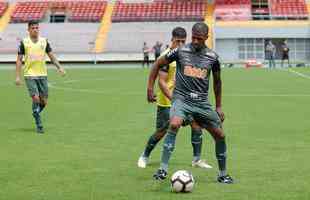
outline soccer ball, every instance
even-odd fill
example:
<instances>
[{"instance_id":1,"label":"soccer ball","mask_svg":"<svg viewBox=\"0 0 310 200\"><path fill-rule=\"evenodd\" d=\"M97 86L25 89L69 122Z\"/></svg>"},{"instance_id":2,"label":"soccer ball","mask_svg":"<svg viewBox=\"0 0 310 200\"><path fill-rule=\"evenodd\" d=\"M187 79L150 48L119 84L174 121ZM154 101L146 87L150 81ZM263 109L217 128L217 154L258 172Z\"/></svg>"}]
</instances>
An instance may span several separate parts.
<instances>
[{"instance_id":1,"label":"soccer ball","mask_svg":"<svg viewBox=\"0 0 310 200\"><path fill-rule=\"evenodd\" d=\"M192 175L189 171L183 170L177 170L172 176L170 180L171 182L171 187L173 192L190 192L193 190L194 184L194 179Z\"/></svg>"}]
</instances>

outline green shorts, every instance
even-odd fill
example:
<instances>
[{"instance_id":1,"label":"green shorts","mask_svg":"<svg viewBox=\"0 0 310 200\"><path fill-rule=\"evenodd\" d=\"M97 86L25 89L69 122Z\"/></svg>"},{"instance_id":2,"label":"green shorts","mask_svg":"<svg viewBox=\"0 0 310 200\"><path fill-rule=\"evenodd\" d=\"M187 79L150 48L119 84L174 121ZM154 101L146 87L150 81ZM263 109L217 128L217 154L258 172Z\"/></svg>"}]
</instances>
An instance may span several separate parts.
<instances>
[{"instance_id":1,"label":"green shorts","mask_svg":"<svg viewBox=\"0 0 310 200\"><path fill-rule=\"evenodd\" d=\"M39 96L47 98L48 96L48 86L47 77L41 77L37 78L31 77L25 77L25 82L28 89L29 95L32 97L36 95Z\"/></svg>"},{"instance_id":2,"label":"green shorts","mask_svg":"<svg viewBox=\"0 0 310 200\"><path fill-rule=\"evenodd\" d=\"M167 129L169 125L169 117L170 107L157 106L157 110L156 123L156 128L157 130L162 129Z\"/></svg>"},{"instance_id":3,"label":"green shorts","mask_svg":"<svg viewBox=\"0 0 310 200\"><path fill-rule=\"evenodd\" d=\"M169 127L170 117L170 107L167 107L157 106L156 127L156 129L159 130L167 129ZM191 117L190 115L185 118L184 119L182 126L186 126L191 124L193 121L194 120L192 116Z\"/></svg>"},{"instance_id":4,"label":"green shorts","mask_svg":"<svg viewBox=\"0 0 310 200\"><path fill-rule=\"evenodd\" d=\"M174 99L172 105L170 112L170 117L177 116L183 118L184 121L192 116L195 121L202 127L205 128L210 127L217 128L221 128L222 126L221 121L217 113L208 102L187 103L180 99Z\"/></svg>"}]
</instances>

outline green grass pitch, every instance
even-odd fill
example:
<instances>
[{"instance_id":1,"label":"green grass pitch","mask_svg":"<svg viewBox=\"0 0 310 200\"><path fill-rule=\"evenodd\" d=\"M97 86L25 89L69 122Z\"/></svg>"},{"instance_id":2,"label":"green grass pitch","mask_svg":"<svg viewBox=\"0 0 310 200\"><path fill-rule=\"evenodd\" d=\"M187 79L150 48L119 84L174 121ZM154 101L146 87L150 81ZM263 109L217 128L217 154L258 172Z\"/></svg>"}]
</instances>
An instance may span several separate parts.
<instances>
[{"instance_id":1,"label":"green grass pitch","mask_svg":"<svg viewBox=\"0 0 310 200\"><path fill-rule=\"evenodd\" d=\"M294 67L293 71L257 69L224 69L222 73L223 85L223 109L226 114L224 126L228 144L228 171L237 182L232 185L221 185L216 182L217 167L214 151L214 142L206 132L203 144L203 156L214 168L210 170L191 168L192 148L190 142L190 128L183 128L179 133L176 144L176 149L171 160L169 174L180 169L186 169L192 172L196 181L194 191L189 194L175 194L170 192L169 182L157 183L150 178L158 167L162 143L153 152L150 164L146 169L138 169L136 163L145 145L147 139L154 130L155 106L146 102L146 84L148 69L68 69L66 77L62 78L52 69L49 73L50 91L49 104L42 116L46 132L43 136L35 133L31 111L31 103L24 85L19 88L14 85L14 72L10 70L1 70L0 77L1 116L0 125L0 200L152 200L207 200L219 199L228 200L310 200L310 158L310 68L298 69ZM210 100L214 102L212 95Z\"/></svg>"}]
</instances>

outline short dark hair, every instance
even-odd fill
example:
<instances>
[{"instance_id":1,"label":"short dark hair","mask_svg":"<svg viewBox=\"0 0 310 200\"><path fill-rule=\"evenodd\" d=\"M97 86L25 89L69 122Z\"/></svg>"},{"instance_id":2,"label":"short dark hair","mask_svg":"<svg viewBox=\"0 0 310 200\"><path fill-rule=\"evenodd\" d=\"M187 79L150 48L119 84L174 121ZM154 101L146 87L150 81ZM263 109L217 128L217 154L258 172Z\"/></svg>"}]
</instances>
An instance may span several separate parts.
<instances>
[{"instance_id":1,"label":"short dark hair","mask_svg":"<svg viewBox=\"0 0 310 200\"><path fill-rule=\"evenodd\" d=\"M185 29L181 27L177 27L173 29L172 33L172 37L182 38L186 38L187 34Z\"/></svg>"},{"instance_id":2,"label":"short dark hair","mask_svg":"<svg viewBox=\"0 0 310 200\"><path fill-rule=\"evenodd\" d=\"M197 22L199 23L195 23L192 28L192 32L196 33L200 35L208 35L209 29L208 25L207 24L202 22Z\"/></svg>"},{"instance_id":3,"label":"short dark hair","mask_svg":"<svg viewBox=\"0 0 310 200\"><path fill-rule=\"evenodd\" d=\"M28 22L28 28L33 25L38 25L40 23L37 21L32 20Z\"/></svg>"}]
</instances>

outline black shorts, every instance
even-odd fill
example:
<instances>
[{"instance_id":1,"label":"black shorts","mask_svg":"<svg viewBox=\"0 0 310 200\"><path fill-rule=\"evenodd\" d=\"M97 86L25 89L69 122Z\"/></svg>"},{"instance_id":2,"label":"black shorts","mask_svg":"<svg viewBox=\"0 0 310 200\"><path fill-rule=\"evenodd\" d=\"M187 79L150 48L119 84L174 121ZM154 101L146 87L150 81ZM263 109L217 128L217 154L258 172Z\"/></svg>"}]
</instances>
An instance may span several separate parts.
<instances>
[{"instance_id":1,"label":"black shorts","mask_svg":"<svg viewBox=\"0 0 310 200\"><path fill-rule=\"evenodd\" d=\"M288 54L283 54L282 56L282 60L288 60L289 58Z\"/></svg>"}]
</instances>

